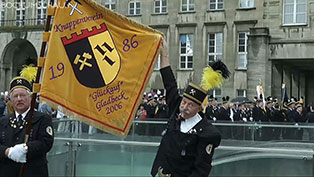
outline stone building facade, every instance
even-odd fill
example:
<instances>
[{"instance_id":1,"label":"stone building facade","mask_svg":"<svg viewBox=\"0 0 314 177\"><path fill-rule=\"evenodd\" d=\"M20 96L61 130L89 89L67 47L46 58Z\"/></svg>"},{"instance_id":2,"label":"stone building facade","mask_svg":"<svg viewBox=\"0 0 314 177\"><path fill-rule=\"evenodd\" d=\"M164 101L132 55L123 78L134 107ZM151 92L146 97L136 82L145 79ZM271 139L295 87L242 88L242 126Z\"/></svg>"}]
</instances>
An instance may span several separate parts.
<instances>
[{"instance_id":1,"label":"stone building facade","mask_svg":"<svg viewBox=\"0 0 314 177\"><path fill-rule=\"evenodd\" d=\"M221 60L227 65L231 72L231 77L223 84L221 89L216 89L210 92L220 99L224 95L232 98L238 96L246 96L251 99L256 95L256 86L261 83L266 96L271 95L281 99L281 87L284 82L289 97L304 97L306 103L314 102L314 49L314 33L313 29L314 21L314 0L98 0L98 2L113 10L141 23L148 25L164 33L169 45L169 52L171 65L176 77L180 89L184 89L188 82L200 83L202 71L211 61ZM10 79L18 74L23 64L35 63L40 51L44 18L46 14L47 1L43 0L3 0L0 9L0 40L0 92L8 89ZM157 61L157 66L150 79L147 89L163 89Z\"/></svg>"}]
</instances>

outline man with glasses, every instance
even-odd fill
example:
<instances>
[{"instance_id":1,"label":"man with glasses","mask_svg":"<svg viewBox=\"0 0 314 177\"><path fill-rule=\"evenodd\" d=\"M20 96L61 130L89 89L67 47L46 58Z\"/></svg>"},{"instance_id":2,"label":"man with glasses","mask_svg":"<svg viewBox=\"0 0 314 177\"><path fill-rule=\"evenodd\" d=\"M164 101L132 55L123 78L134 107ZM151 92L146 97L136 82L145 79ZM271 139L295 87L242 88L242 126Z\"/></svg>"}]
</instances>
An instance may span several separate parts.
<instances>
[{"instance_id":1,"label":"man with glasses","mask_svg":"<svg viewBox=\"0 0 314 177\"><path fill-rule=\"evenodd\" d=\"M28 115L30 110L32 97L31 96L32 85L29 81L22 77L15 77L10 83L10 98L13 104L15 112L0 119L0 176L13 177L18 177L21 168L21 164L24 163L24 177L33 177L37 176L44 177L48 176L48 171L46 153L52 148L53 142L53 136L52 121L50 117L46 114L38 112L34 112L31 123ZM28 124L33 125L29 135L27 143L25 143L25 134Z\"/></svg>"},{"instance_id":2,"label":"man with glasses","mask_svg":"<svg viewBox=\"0 0 314 177\"><path fill-rule=\"evenodd\" d=\"M169 63L167 43L164 39L163 41L161 52L161 68L160 70L166 92L166 101L169 107L169 112L171 115L169 119L167 128L162 134L162 139L151 171L151 175L154 176L158 173L158 177L164 177L168 176L175 177L208 177L212 166L211 164L214 150L220 144L221 136L218 130L198 113L202 110L202 102L207 96L206 91L194 84L190 83L186 89L182 98L178 93L177 84Z\"/></svg>"}]
</instances>

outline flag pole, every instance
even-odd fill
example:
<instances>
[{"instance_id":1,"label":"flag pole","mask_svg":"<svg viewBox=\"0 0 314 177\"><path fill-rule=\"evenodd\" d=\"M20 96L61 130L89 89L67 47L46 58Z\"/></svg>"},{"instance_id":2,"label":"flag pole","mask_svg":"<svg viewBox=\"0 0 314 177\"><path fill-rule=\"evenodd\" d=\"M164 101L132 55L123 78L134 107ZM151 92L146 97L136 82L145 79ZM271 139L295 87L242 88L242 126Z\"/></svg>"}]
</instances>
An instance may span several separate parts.
<instances>
[{"instance_id":1,"label":"flag pole","mask_svg":"<svg viewBox=\"0 0 314 177\"><path fill-rule=\"evenodd\" d=\"M286 98L285 97L286 93L284 92L286 92L285 87L285 83L282 83L281 90L281 105L280 106L282 110L284 102L284 101Z\"/></svg>"},{"instance_id":2,"label":"flag pole","mask_svg":"<svg viewBox=\"0 0 314 177\"><path fill-rule=\"evenodd\" d=\"M27 143L29 138L30 133L32 126L32 120L35 106L37 94L38 93L33 91L32 96L31 107L27 119L26 117L27 123L27 125L24 139L24 143ZM53 15L47 15L47 19L45 27L44 32L49 32L50 28L51 19ZM47 41L42 41L42 43L40 53L40 57L44 57L47 43ZM37 65L37 71L35 83L39 83L41 72L42 66ZM24 175L24 169L25 163L22 163L20 169L19 177L23 177ZM53 6L54 4L54 0L50 0L50 6Z\"/></svg>"}]
</instances>

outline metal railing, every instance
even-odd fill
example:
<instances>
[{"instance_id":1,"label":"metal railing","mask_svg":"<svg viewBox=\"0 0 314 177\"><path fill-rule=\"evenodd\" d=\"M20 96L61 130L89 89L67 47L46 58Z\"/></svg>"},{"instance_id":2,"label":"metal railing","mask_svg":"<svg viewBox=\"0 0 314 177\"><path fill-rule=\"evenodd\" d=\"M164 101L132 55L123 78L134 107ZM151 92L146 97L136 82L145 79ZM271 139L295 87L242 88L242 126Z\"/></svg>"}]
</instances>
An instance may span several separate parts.
<instances>
[{"instance_id":1,"label":"metal railing","mask_svg":"<svg viewBox=\"0 0 314 177\"><path fill-rule=\"evenodd\" d=\"M271 122L267 123L263 122L220 122L211 122L220 130L223 139L238 139L237 135L240 135L242 139L254 141L257 140L284 140L307 141L314 142L314 124L308 123L301 123L297 124L289 123L275 123ZM134 120L130 131L128 137L134 139L133 137L136 135L147 136L161 136L162 131L167 127L167 121L161 120L147 119L149 120L142 121ZM78 133L79 134L83 132L87 133L86 127L82 132L82 126L88 126L83 123L74 119L68 118L55 118L53 122L57 131L63 133L72 132L74 137L78 137ZM60 126L65 126L61 131ZM272 138L266 137L268 135L273 136ZM99 132L103 131L97 130ZM96 128L94 132L96 132Z\"/></svg>"},{"instance_id":2,"label":"metal railing","mask_svg":"<svg viewBox=\"0 0 314 177\"><path fill-rule=\"evenodd\" d=\"M45 25L46 21L46 18L33 18L31 19L27 19L15 20L17 19L9 20L0 20L0 28L11 27L24 27L29 26L38 27L38 25Z\"/></svg>"},{"instance_id":3,"label":"metal railing","mask_svg":"<svg viewBox=\"0 0 314 177\"><path fill-rule=\"evenodd\" d=\"M76 120L75 119L54 119L54 123L56 131L55 138L55 143L52 151L49 153L50 169L56 169L56 167L61 165L64 170L50 170L50 175L61 176L80 176L87 172L93 173L98 170L110 176L118 172L113 169L117 166L110 167L112 164L106 158L118 160L121 158L121 163L125 163L118 168L129 172L124 173L120 172L122 176L127 174L134 176L148 175L153 160L162 136L156 134L150 135L149 132L139 132L144 129L150 129L158 127L158 129L166 127L167 121L134 121L132 127L128 136L123 139L98 130L90 134L87 130L88 126ZM313 158L314 152L314 143L310 140L304 139L302 140L284 139L273 141L262 141L257 138L247 139L229 138L223 138L221 145L216 149L213 163L215 175L220 175L219 169L226 168L225 165L236 163L247 160L259 161L262 159L275 159L290 159L288 162L295 161L296 165L307 163L307 175L313 173L313 167L308 169L309 163L314 164ZM265 124L252 122L250 123L238 123L214 122L213 124L218 128L243 128L240 130L254 130L254 133L250 132L253 137L261 133L262 128L279 129L303 130L308 133L309 130L314 130L314 126L310 124L304 125ZM57 132L56 125L67 123L70 125L66 131ZM109 166L107 170L97 168L93 166L88 168L89 164L99 164L100 162L104 166ZM139 159L144 162L138 165ZM78 131L78 126L82 126L80 131ZM125 157L129 161L123 162ZM243 166L242 168L253 168ZM144 170L139 173L139 169ZM239 131L244 133L246 131Z\"/></svg>"}]
</instances>

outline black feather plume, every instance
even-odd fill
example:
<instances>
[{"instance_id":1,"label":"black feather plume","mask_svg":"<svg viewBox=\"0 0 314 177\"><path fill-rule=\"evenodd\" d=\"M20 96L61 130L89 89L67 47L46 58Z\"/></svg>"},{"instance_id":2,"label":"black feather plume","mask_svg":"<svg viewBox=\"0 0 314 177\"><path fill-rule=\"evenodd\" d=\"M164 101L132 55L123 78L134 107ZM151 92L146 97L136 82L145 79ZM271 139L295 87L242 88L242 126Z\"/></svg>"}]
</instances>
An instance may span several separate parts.
<instances>
[{"instance_id":1,"label":"black feather plume","mask_svg":"<svg viewBox=\"0 0 314 177\"><path fill-rule=\"evenodd\" d=\"M219 70L220 70L223 77L223 78L227 79L230 75L230 72L227 67L222 61L219 60L210 64L211 67L214 71Z\"/></svg>"}]
</instances>

